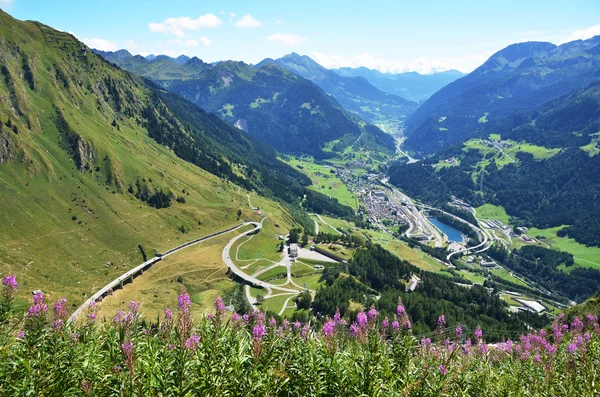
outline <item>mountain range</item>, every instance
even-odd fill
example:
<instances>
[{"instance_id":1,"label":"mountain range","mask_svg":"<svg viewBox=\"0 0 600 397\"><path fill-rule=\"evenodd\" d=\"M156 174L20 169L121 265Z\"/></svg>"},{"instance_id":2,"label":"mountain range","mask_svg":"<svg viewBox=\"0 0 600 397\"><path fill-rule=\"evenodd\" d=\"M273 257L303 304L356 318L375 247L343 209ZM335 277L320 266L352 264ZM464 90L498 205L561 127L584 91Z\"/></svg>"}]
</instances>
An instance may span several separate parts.
<instances>
[{"instance_id":1,"label":"mountain range","mask_svg":"<svg viewBox=\"0 0 600 397\"><path fill-rule=\"evenodd\" d=\"M275 59L267 58L256 65L257 68L270 64L277 65L313 82L334 98L346 109L358 115L364 120L371 123L382 122L399 122L418 107L417 103L405 99L401 97L379 89L372 85L366 78L358 76L341 76L337 73L323 67L309 57L291 53L281 58Z\"/></svg>"},{"instance_id":2,"label":"mountain range","mask_svg":"<svg viewBox=\"0 0 600 397\"><path fill-rule=\"evenodd\" d=\"M429 74L421 74L417 72L393 73L384 73L377 70L364 67L353 68L343 67L344 68L332 69L332 71L343 77L362 77L374 86L383 91L394 94L411 101L419 103L423 102L440 89L450 83L466 75L456 70L451 70Z\"/></svg>"},{"instance_id":3,"label":"mountain range","mask_svg":"<svg viewBox=\"0 0 600 397\"><path fill-rule=\"evenodd\" d=\"M255 136L281 152L297 154L310 154L317 158L329 157L350 147L356 152L369 152L376 156L380 154L393 154L395 150L394 140L376 127L366 124L357 116L347 111L333 98L312 82L276 65L268 63L256 68L243 62L225 61L214 65L206 63L195 57L182 63L172 58L158 56L150 60L138 55L134 56L122 50L113 53L99 52L103 57L124 69L149 79L158 86L184 97L204 109L218 115L227 122Z\"/></svg>"},{"instance_id":4,"label":"mountain range","mask_svg":"<svg viewBox=\"0 0 600 397\"><path fill-rule=\"evenodd\" d=\"M142 257L239 222L241 203L247 202L244 191L254 191L275 201L265 201L285 212L290 222L297 222L310 230L314 223L299 206L311 181L304 174L280 161L277 152L251 135L233 127L188 101L105 61L73 36L37 22L21 22L0 11L0 181L0 222L3 226L0 231L2 267L21 276L23 286L44 284L48 291L69 290L68 296L74 304L93 288L106 282ZM312 191L307 200L327 201L325 196Z\"/></svg>"},{"instance_id":5,"label":"mountain range","mask_svg":"<svg viewBox=\"0 0 600 397\"><path fill-rule=\"evenodd\" d=\"M600 78L600 35L587 40L579 40L557 45L545 42L528 42L511 45L494 54L483 64L471 73L443 87L422 104L406 121L407 147L414 152L425 154L431 154L446 145L456 144L481 133L489 122L495 122L516 113L526 113L554 99L579 89Z\"/></svg>"}]
</instances>

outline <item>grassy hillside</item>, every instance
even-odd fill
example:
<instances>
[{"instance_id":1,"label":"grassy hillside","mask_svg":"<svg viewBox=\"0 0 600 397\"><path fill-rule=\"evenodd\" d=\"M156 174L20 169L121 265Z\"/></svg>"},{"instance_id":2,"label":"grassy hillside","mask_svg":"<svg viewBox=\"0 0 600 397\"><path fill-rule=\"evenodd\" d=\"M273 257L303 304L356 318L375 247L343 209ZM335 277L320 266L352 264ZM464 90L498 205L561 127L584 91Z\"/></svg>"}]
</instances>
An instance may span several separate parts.
<instances>
[{"instance_id":1,"label":"grassy hillside","mask_svg":"<svg viewBox=\"0 0 600 397\"><path fill-rule=\"evenodd\" d=\"M247 216L245 191L229 181L293 203L309 180L278 160L273 150L185 101L158 91L141 80L109 64L69 34L57 31L36 22L20 22L0 12L0 74L0 224L0 268L21 277L23 296L40 287L50 294L57 292L67 296L73 305L82 301L83 297L142 260L142 249L147 256L195 238L238 223L238 209L242 209L241 218Z\"/></svg>"}]
</instances>

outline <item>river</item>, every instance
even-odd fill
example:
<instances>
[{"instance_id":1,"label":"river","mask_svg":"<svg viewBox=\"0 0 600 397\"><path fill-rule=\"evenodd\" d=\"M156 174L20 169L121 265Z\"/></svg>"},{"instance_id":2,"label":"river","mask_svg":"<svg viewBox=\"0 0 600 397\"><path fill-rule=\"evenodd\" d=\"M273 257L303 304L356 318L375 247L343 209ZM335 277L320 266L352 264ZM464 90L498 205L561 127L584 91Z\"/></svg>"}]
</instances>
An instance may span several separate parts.
<instances>
[{"instance_id":1,"label":"river","mask_svg":"<svg viewBox=\"0 0 600 397\"><path fill-rule=\"evenodd\" d=\"M454 242L463 242L463 236L458 230L453 227L441 222L433 217L428 218L428 220L448 237L448 240Z\"/></svg>"}]
</instances>

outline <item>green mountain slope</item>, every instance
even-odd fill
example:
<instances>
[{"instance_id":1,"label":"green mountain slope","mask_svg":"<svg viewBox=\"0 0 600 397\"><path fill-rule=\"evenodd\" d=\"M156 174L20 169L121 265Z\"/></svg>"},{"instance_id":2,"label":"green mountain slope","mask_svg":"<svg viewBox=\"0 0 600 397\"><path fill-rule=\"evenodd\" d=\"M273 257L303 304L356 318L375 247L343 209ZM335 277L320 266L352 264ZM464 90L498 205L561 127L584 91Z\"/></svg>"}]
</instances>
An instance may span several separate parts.
<instances>
[{"instance_id":1,"label":"green mountain slope","mask_svg":"<svg viewBox=\"0 0 600 397\"><path fill-rule=\"evenodd\" d=\"M444 148L422 164L392 167L391 182L426 200L441 203L449 201L451 195L466 199L477 207L485 202L503 206L514 221L544 229L565 226L561 231L562 236L568 236L585 245L600 246L600 203L598 199L600 191L600 100L600 82L596 81L583 88L547 103L529 112L520 113L489 123L490 126L479 131L483 139L467 141L464 146L458 145ZM447 159L453 159L454 166L448 166ZM485 139L488 135L495 139Z\"/></svg>"},{"instance_id":2,"label":"green mountain slope","mask_svg":"<svg viewBox=\"0 0 600 397\"><path fill-rule=\"evenodd\" d=\"M424 101L441 88L465 75L457 70L452 70L428 74L421 74L416 72L396 73L383 73L373 69L369 69L365 67L353 68L346 67L332 70L340 76L353 77L363 77L371 84L384 92L388 92L418 103Z\"/></svg>"},{"instance_id":3,"label":"green mountain slope","mask_svg":"<svg viewBox=\"0 0 600 397\"><path fill-rule=\"evenodd\" d=\"M273 149L185 100L163 91L108 63L72 36L36 22L19 22L1 11L0 24L0 196L0 266L4 272L15 272L23 281L23 294L44 284L47 292L60 292L76 305L84 296L142 260L142 250L149 256L178 244L238 223L237 210L246 207L245 193L232 183L294 205L298 204L310 179L278 160Z\"/></svg>"},{"instance_id":4,"label":"green mountain slope","mask_svg":"<svg viewBox=\"0 0 600 397\"><path fill-rule=\"evenodd\" d=\"M545 103L582 87L600 78L600 57L596 48L600 43L600 36L585 41L579 40L557 46L551 43L533 42L514 44L496 53L481 66L468 75L448 85L437 92L407 119L407 147L416 152L431 154L445 145L461 142L477 134L487 123L509 116L515 111L527 112Z\"/></svg>"},{"instance_id":5,"label":"green mountain slope","mask_svg":"<svg viewBox=\"0 0 600 397\"><path fill-rule=\"evenodd\" d=\"M323 67L309 57L292 53L275 60L268 58L256 65L257 68L270 64L277 65L311 81L320 87L328 94L334 97L345 109L355 113L368 122L397 122L402 120L416 109L418 105L399 96L385 92L375 87L362 77L343 77Z\"/></svg>"},{"instance_id":6,"label":"green mountain slope","mask_svg":"<svg viewBox=\"0 0 600 397\"><path fill-rule=\"evenodd\" d=\"M375 156L379 153L392 154L395 150L393 139L377 129L369 128L357 117L347 112L332 98L311 82L274 65L267 65L257 69L242 62L225 61L211 66L194 57L182 65L167 57L158 57L150 61L140 56L132 56L128 59L108 53L100 53L108 60L127 70L150 79L156 84L191 101L202 108L218 115L224 120L256 137L282 152L298 154L309 154L319 158L330 156L331 151L340 153L349 146L356 151L369 152Z\"/></svg>"}]
</instances>

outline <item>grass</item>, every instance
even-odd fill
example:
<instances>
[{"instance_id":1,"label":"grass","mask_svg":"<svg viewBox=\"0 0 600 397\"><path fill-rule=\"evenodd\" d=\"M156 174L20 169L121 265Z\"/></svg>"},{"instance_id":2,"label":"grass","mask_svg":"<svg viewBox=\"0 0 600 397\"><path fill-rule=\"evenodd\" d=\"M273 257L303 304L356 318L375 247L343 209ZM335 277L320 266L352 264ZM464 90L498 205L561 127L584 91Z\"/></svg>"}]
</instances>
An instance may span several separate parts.
<instances>
[{"instance_id":1,"label":"grass","mask_svg":"<svg viewBox=\"0 0 600 397\"><path fill-rule=\"evenodd\" d=\"M268 281L272 279L276 279L283 278L287 276L287 270L284 266L278 266L265 272L257 276L256 277L260 280L264 281Z\"/></svg>"},{"instance_id":2,"label":"grass","mask_svg":"<svg viewBox=\"0 0 600 397\"><path fill-rule=\"evenodd\" d=\"M313 183L310 187L313 190L324 194L330 197L338 200L341 204L346 205L354 209L357 209L357 201L356 197L336 175L331 173L332 168L331 166L316 164L311 159L305 158L292 158L286 161L286 162L300 171L309 177Z\"/></svg>"},{"instance_id":3,"label":"grass","mask_svg":"<svg viewBox=\"0 0 600 397\"><path fill-rule=\"evenodd\" d=\"M280 242L277 235L284 235L288 233L292 226L291 220L285 219L282 212L278 213L267 211L269 215L263 223L261 231L248 239L240 239L246 241L241 241L232 248L232 253L234 253L234 258L239 261L247 261L253 259L267 259L278 262L281 258L281 253L278 251ZM252 205L257 205L252 201ZM239 262L243 265L244 262Z\"/></svg>"},{"instance_id":4,"label":"grass","mask_svg":"<svg viewBox=\"0 0 600 397\"><path fill-rule=\"evenodd\" d=\"M485 280L485 278L481 275L464 270L460 270L459 273L460 275L476 284L483 284Z\"/></svg>"},{"instance_id":5,"label":"grass","mask_svg":"<svg viewBox=\"0 0 600 397\"><path fill-rule=\"evenodd\" d=\"M261 307L264 312L271 311L275 313L279 313L283 306L283 305L287 299L294 296L294 294L286 294L284 295L278 295L264 300Z\"/></svg>"},{"instance_id":6,"label":"grass","mask_svg":"<svg viewBox=\"0 0 600 397\"><path fill-rule=\"evenodd\" d=\"M247 267L248 268L243 268L245 266L242 266L242 269L246 274L252 275L256 273L256 272L266 268L274 264L273 262L265 260L259 260L253 263L251 262L247 262L252 264Z\"/></svg>"},{"instance_id":7,"label":"grass","mask_svg":"<svg viewBox=\"0 0 600 397\"><path fill-rule=\"evenodd\" d=\"M529 285L517 278L506 270L506 269L501 268L491 269L491 273L509 282L520 285L525 287L529 287Z\"/></svg>"},{"instance_id":8,"label":"grass","mask_svg":"<svg viewBox=\"0 0 600 397\"><path fill-rule=\"evenodd\" d=\"M488 220L497 220L502 222L507 225L509 224L509 217L505 210L502 206L498 206L490 204L485 204L476 208L476 217L481 219Z\"/></svg>"},{"instance_id":9,"label":"grass","mask_svg":"<svg viewBox=\"0 0 600 397\"><path fill-rule=\"evenodd\" d=\"M579 243L571 238L562 238L555 235L557 231L565 226L561 226L557 227L545 229L530 228L527 234L537 239L538 235L544 238L537 240L548 245L555 249L571 253L574 257L575 265L570 268L583 267L600 269L600 248L596 247L589 247Z\"/></svg>"},{"instance_id":10,"label":"grass","mask_svg":"<svg viewBox=\"0 0 600 397\"><path fill-rule=\"evenodd\" d=\"M237 287L237 283L230 280L226 274L227 268L222 261L221 254L223 248L231 238L243 230L232 232L182 250L164 259L135 279L133 283L126 284L122 290L115 291L112 296L107 297L99 305L99 316L111 319L118 309L126 309L127 304L131 301L139 302L148 319L153 319L167 307L172 304L183 286L191 296L195 315L199 316L212 310L214 299Z\"/></svg>"},{"instance_id":11,"label":"grass","mask_svg":"<svg viewBox=\"0 0 600 397\"><path fill-rule=\"evenodd\" d=\"M296 277L300 277L316 273L316 271L312 266L297 262L296 262L292 264L291 269L291 273Z\"/></svg>"},{"instance_id":12,"label":"grass","mask_svg":"<svg viewBox=\"0 0 600 397\"><path fill-rule=\"evenodd\" d=\"M294 278L294 282L301 287L305 287L312 290L317 290L319 286L320 286L325 283L323 282L319 282L319 280L321 276L320 272L319 274L314 274L306 276Z\"/></svg>"},{"instance_id":13,"label":"grass","mask_svg":"<svg viewBox=\"0 0 600 397\"><path fill-rule=\"evenodd\" d=\"M514 299L515 297L509 294L499 294L500 298L504 300L509 306L522 306L522 304ZM522 298L521 296L517 298Z\"/></svg>"}]
</instances>

